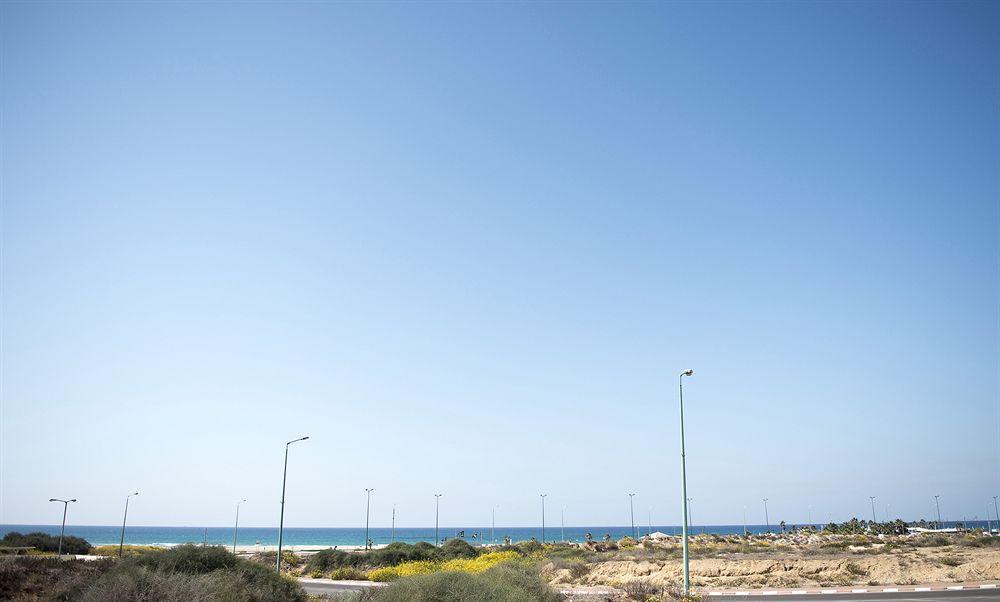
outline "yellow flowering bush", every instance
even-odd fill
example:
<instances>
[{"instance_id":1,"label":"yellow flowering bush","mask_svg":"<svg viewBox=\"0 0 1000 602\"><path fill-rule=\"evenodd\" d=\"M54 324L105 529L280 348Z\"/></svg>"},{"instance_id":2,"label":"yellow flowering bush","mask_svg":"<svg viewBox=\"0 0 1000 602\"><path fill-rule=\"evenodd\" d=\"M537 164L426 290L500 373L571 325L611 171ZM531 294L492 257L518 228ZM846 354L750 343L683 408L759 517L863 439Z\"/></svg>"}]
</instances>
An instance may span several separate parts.
<instances>
[{"instance_id":1,"label":"yellow flowering bush","mask_svg":"<svg viewBox=\"0 0 1000 602\"><path fill-rule=\"evenodd\" d=\"M403 563L396 566L374 569L367 574L369 580L379 582L393 581L400 578L445 571L452 571L474 573L480 573L501 563L519 559L520 555L514 551L500 551L487 553L473 559L457 558L443 562L423 561L415 561Z\"/></svg>"},{"instance_id":2,"label":"yellow flowering bush","mask_svg":"<svg viewBox=\"0 0 1000 602\"><path fill-rule=\"evenodd\" d=\"M509 551L490 552L473 559L458 558L447 561L441 565L440 570L445 571L457 571L475 573L480 573L500 563L519 559L520 555L517 552L508 550Z\"/></svg>"},{"instance_id":3,"label":"yellow flowering bush","mask_svg":"<svg viewBox=\"0 0 1000 602\"><path fill-rule=\"evenodd\" d=\"M412 561L389 567L385 567L373 570L368 573L368 579L372 581L380 581L378 582L391 581L403 577L408 577L432 573L438 570L439 563L431 561Z\"/></svg>"}]
</instances>

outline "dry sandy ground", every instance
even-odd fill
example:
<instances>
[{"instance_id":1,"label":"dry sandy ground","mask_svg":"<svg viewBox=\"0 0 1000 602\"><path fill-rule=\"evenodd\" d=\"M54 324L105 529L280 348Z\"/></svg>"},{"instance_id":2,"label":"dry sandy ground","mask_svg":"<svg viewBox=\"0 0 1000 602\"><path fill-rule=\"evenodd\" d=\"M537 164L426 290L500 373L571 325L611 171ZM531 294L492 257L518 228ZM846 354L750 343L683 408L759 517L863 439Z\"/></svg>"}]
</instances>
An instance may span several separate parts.
<instances>
[{"instance_id":1,"label":"dry sandy ground","mask_svg":"<svg viewBox=\"0 0 1000 602\"><path fill-rule=\"evenodd\" d=\"M822 555L798 555L793 552L781 554L748 554L737 557L697 559L690 561L691 586L701 588L754 588L821 587L855 585L894 585L994 581L1000 580L1000 550L948 546L942 548L899 550L878 554L852 554L848 552ZM553 582L619 586L638 580L660 587L676 587L682 579L682 564L680 560L613 560L591 563L584 575L573 578L566 569L549 572Z\"/></svg>"}]
</instances>

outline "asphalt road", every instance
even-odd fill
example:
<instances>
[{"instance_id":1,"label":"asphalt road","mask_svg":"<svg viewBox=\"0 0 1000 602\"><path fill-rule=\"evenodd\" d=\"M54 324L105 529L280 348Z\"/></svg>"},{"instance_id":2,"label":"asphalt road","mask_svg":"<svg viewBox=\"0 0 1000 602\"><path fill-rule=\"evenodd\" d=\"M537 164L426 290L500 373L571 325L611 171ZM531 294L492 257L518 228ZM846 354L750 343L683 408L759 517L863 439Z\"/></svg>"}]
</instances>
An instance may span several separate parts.
<instances>
[{"instance_id":1,"label":"asphalt road","mask_svg":"<svg viewBox=\"0 0 1000 602\"><path fill-rule=\"evenodd\" d=\"M373 586L368 582L333 581L329 580L300 579L299 582L307 593L311 595L325 595L362 590Z\"/></svg>"},{"instance_id":2,"label":"asphalt road","mask_svg":"<svg viewBox=\"0 0 1000 602\"><path fill-rule=\"evenodd\" d=\"M933 602L937 601L958 602L1000 602L1000 589L981 590L975 589L923 592L906 592L853 594L849 593L837 594L785 595L769 596L757 595L745 596L712 596L706 600L740 600L744 602L771 601L790 602L804 597L814 601L820 599L826 602L865 601L908 602Z\"/></svg>"}]
</instances>

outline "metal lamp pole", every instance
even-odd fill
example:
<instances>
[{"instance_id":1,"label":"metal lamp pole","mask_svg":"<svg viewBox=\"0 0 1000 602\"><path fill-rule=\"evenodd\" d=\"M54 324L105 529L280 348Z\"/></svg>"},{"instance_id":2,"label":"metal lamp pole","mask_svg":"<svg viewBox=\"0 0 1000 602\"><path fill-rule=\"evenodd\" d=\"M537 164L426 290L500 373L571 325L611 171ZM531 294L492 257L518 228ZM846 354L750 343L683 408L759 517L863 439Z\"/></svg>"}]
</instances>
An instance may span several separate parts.
<instances>
[{"instance_id":1,"label":"metal lamp pole","mask_svg":"<svg viewBox=\"0 0 1000 602\"><path fill-rule=\"evenodd\" d=\"M395 503L392 508L392 513L391 534L391 542L394 542L394 528L395 518L396 508Z\"/></svg>"},{"instance_id":2,"label":"metal lamp pole","mask_svg":"<svg viewBox=\"0 0 1000 602\"><path fill-rule=\"evenodd\" d=\"M767 508L767 506L768 498L763 498L763 502L765 514L765 520L766 530L769 534L770 530L769 519Z\"/></svg>"},{"instance_id":3,"label":"metal lamp pole","mask_svg":"<svg viewBox=\"0 0 1000 602\"><path fill-rule=\"evenodd\" d=\"M62 524L59 541L58 556L61 557L62 548L68 503L77 501L76 499L64 500L56 498L52 498L48 501L53 502L59 502L64 503L64 511L63 515Z\"/></svg>"},{"instance_id":4,"label":"metal lamp pole","mask_svg":"<svg viewBox=\"0 0 1000 602\"><path fill-rule=\"evenodd\" d=\"M439 499L443 494L435 494L436 501L435 522L435 546L439 546Z\"/></svg>"},{"instance_id":5,"label":"metal lamp pole","mask_svg":"<svg viewBox=\"0 0 1000 602\"><path fill-rule=\"evenodd\" d=\"M877 523L877 521L874 502L875 498L874 496L869 496L870 498L872 510L873 519L873 523Z\"/></svg>"},{"instance_id":6,"label":"metal lamp pole","mask_svg":"<svg viewBox=\"0 0 1000 602\"><path fill-rule=\"evenodd\" d=\"M634 515L634 507L633 500L635 493L628 493L630 506L630 515L632 535L633 539L638 539L636 531Z\"/></svg>"},{"instance_id":7,"label":"metal lamp pole","mask_svg":"<svg viewBox=\"0 0 1000 602\"><path fill-rule=\"evenodd\" d=\"M693 526L694 528L693 521L693 513L691 510L691 503L693 500L693 498L687 498L688 510L688 519L690 523L689 527L692 532L694 531Z\"/></svg>"},{"instance_id":8,"label":"metal lamp pole","mask_svg":"<svg viewBox=\"0 0 1000 602\"><path fill-rule=\"evenodd\" d=\"M366 518L365 541L365 550L368 550L370 546L369 545L370 540L369 535L369 527L370 505L370 498L371 492L373 492L375 488L366 488L365 490L367 495L366 510Z\"/></svg>"},{"instance_id":9,"label":"metal lamp pole","mask_svg":"<svg viewBox=\"0 0 1000 602\"><path fill-rule=\"evenodd\" d=\"M680 429L682 472L682 499L683 513L682 536L683 568L683 585L684 595L688 597L690 590L689 565L688 530L688 502L686 484L686 468L684 426L683 395L683 377L693 375L693 370L689 369L679 374L679 396L680 418Z\"/></svg>"},{"instance_id":10,"label":"metal lamp pole","mask_svg":"<svg viewBox=\"0 0 1000 602\"><path fill-rule=\"evenodd\" d=\"M495 531L495 514L496 506L494 506L492 510L491 536L492 543L495 545L496 544Z\"/></svg>"},{"instance_id":11,"label":"metal lamp pole","mask_svg":"<svg viewBox=\"0 0 1000 602\"><path fill-rule=\"evenodd\" d=\"M542 521L542 532L541 536L543 545L545 541L545 498L548 494L539 494L541 499Z\"/></svg>"},{"instance_id":12,"label":"metal lamp pole","mask_svg":"<svg viewBox=\"0 0 1000 602\"><path fill-rule=\"evenodd\" d=\"M127 495L123 519L123 524L121 534L121 538L119 550L119 557L122 557L125 531L127 516L128 505L130 497L139 495L139 492L134 492L134 493Z\"/></svg>"},{"instance_id":13,"label":"metal lamp pole","mask_svg":"<svg viewBox=\"0 0 1000 602\"><path fill-rule=\"evenodd\" d=\"M998 497L999 496L992 496L993 498L994 504L994 508L997 520L998 526L998 530L1000 530L1000 509L998 509L997 501Z\"/></svg>"},{"instance_id":14,"label":"metal lamp pole","mask_svg":"<svg viewBox=\"0 0 1000 602\"><path fill-rule=\"evenodd\" d=\"M233 552L235 555L237 544L238 526L240 505L248 500L244 499L237 503L236 510L236 515L234 529L234 535Z\"/></svg>"},{"instance_id":15,"label":"metal lamp pole","mask_svg":"<svg viewBox=\"0 0 1000 602\"><path fill-rule=\"evenodd\" d=\"M564 520L565 506L563 506L561 510L561 541L564 542L566 541L565 534L565 527Z\"/></svg>"},{"instance_id":16,"label":"metal lamp pole","mask_svg":"<svg viewBox=\"0 0 1000 602\"><path fill-rule=\"evenodd\" d=\"M943 528L940 511L939 500L940 495L934 495L937 512L938 520L938 529L939 529Z\"/></svg>"},{"instance_id":17,"label":"metal lamp pole","mask_svg":"<svg viewBox=\"0 0 1000 602\"><path fill-rule=\"evenodd\" d=\"M276 570L280 575L281 558L281 554L283 539L283 518L287 477L287 466L289 446L293 443L309 439L308 435L298 439L287 442L286 443L282 490L280 515L279 524L279 534L276 565Z\"/></svg>"}]
</instances>

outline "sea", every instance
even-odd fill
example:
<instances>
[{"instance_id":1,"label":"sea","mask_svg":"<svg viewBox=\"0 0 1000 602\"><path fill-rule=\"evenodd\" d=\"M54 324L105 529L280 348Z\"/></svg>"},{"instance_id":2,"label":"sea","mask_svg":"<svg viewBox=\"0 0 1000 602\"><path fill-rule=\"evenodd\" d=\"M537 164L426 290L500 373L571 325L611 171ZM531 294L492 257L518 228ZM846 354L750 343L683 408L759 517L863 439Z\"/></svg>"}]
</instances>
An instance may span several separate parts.
<instances>
[{"instance_id":1,"label":"sea","mask_svg":"<svg viewBox=\"0 0 1000 602\"><path fill-rule=\"evenodd\" d=\"M670 535L678 535L682 531L678 525L636 525L634 529L630 526L568 526L564 528L558 525L545 527L544 536L541 527L515 527L497 526L494 530L489 526L440 527L436 535L434 527L414 528L369 528L369 538L377 545L398 541L412 543L423 541L432 542L458 537L475 544L503 543L506 536L513 542L532 540L582 542L590 532L594 540L603 540L607 534L614 540L634 534L640 537L652 532L660 532ZM127 526L125 530L125 543L139 545L170 545L188 543L231 546L234 542L234 527L183 527ZM282 538L283 545L347 546L364 546L366 528L317 528L285 527ZM119 544L122 534L122 525L100 526L66 524L66 535L81 537L93 545ZM277 544L278 527L247 527L239 526L235 544L242 546L273 546ZM40 532L59 535L60 525L26 525L4 524L0 526L0 534L15 531L23 533ZM689 534L742 534L742 525L694 525L689 527ZM963 521L968 528L988 528L988 521ZM752 533L765 533L769 528L764 525L746 525ZM945 527L955 527L955 522L944 522ZM780 530L776 525L770 525L771 532Z\"/></svg>"}]
</instances>

